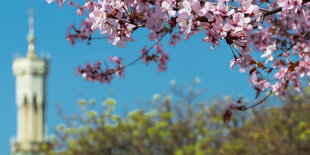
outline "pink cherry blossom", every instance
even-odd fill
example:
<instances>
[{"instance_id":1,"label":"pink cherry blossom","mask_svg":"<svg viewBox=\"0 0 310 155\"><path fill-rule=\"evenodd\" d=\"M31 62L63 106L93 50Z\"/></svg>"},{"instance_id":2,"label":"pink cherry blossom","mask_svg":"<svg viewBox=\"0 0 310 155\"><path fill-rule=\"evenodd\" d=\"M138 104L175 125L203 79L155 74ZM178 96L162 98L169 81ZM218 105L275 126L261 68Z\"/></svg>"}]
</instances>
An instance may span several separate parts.
<instances>
[{"instance_id":1,"label":"pink cherry blossom","mask_svg":"<svg viewBox=\"0 0 310 155\"><path fill-rule=\"evenodd\" d=\"M308 55L304 57L305 58L301 60L298 67L296 68L296 72L300 74L299 75L300 77L304 77L306 75L308 77L310 77L310 56Z\"/></svg>"},{"instance_id":2,"label":"pink cherry blossom","mask_svg":"<svg viewBox=\"0 0 310 155\"><path fill-rule=\"evenodd\" d=\"M265 91L265 89L270 88L271 88L271 85L266 79L260 78L257 77L257 73L255 72L252 77L251 76L250 82L254 84L254 88L261 92Z\"/></svg>"},{"instance_id":3,"label":"pink cherry blossom","mask_svg":"<svg viewBox=\"0 0 310 155\"><path fill-rule=\"evenodd\" d=\"M281 6L283 10L294 10L295 12L298 10L302 3L302 0L278 0L277 3L280 8Z\"/></svg>"},{"instance_id":4,"label":"pink cherry blossom","mask_svg":"<svg viewBox=\"0 0 310 155\"><path fill-rule=\"evenodd\" d=\"M155 47L156 51L159 55L159 59L158 72L161 72L166 70L167 68L167 63L169 60L168 52L165 53L163 49L162 50L162 45L156 45Z\"/></svg>"},{"instance_id":5,"label":"pink cherry blossom","mask_svg":"<svg viewBox=\"0 0 310 155\"><path fill-rule=\"evenodd\" d=\"M247 54L246 54L242 55L242 56L238 58L234 58L234 59L230 61L230 67L231 69L235 66L234 65L238 64L240 67L244 68L249 67L254 60L252 56Z\"/></svg>"},{"instance_id":6,"label":"pink cherry blossom","mask_svg":"<svg viewBox=\"0 0 310 155\"><path fill-rule=\"evenodd\" d=\"M281 98L285 97L288 92L287 91L283 83L276 82L276 83L272 85L272 90L275 94L276 95L281 97Z\"/></svg>"},{"instance_id":7,"label":"pink cherry blossom","mask_svg":"<svg viewBox=\"0 0 310 155\"><path fill-rule=\"evenodd\" d=\"M185 33L183 34L187 34L190 33L192 24L192 20L189 14L185 11L183 12L181 12L176 20L176 21L179 25L179 28L180 32Z\"/></svg>"},{"instance_id":8,"label":"pink cherry blossom","mask_svg":"<svg viewBox=\"0 0 310 155\"><path fill-rule=\"evenodd\" d=\"M164 12L169 13L167 14L171 17L175 17L176 13L175 9L174 11L173 8L175 6L176 2L176 0L166 0L162 2L161 7L163 8Z\"/></svg>"},{"instance_id":9,"label":"pink cherry blossom","mask_svg":"<svg viewBox=\"0 0 310 155\"><path fill-rule=\"evenodd\" d=\"M244 18L244 14L240 13L236 13L238 14L233 14L233 15L232 19L229 19L228 17L226 25L223 27L228 27L225 29L229 29L239 32L237 31L242 31L246 23L247 24L252 20L248 17Z\"/></svg>"},{"instance_id":10,"label":"pink cherry blossom","mask_svg":"<svg viewBox=\"0 0 310 155\"><path fill-rule=\"evenodd\" d=\"M214 30L212 29L207 32L207 37L203 38L203 41L207 43L211 42L211 51L213 51L216 43L217 46L220 46L219 38L220 38L219 34Z\"/></svg>"},{"instance_id":11,"label":"pink cherry blossom","mask_svg":"<svg viewBox=\"0 0 310 155\"><path fill-rule=\"evenodd\" d=\"M56 0L56 1L59 5L59 8L62 8L64 4L65 0ZM55 0L47 0L45 1L49 4L55 1Z\"/></svg>"},{"instance_id":12,"label":"pink cherry blossom","mask_svg":"<svg viewBox=\"0 0 310 155\"><path fill-rule=\"evenodd\" d=\"M278 72L274 74L274 77L278 79L282 79L286 74L288 70L288 68L281 66Z\"/></svg>"},{"instance_id":13,"label":"pink cherry blossom","mask_svg":"<svg viewBox=\"0 0 310 155\"><path fill-rule=\"evenodd\" d=\"M273 53L276 49L276 44L272 44L272 45L267 46L264 54L260 56L262 57L260 58L262 58L266 57L267 59L265 63L269 63L268 62L273 60L274 59L272 55L272 51Z\"/></svg>"},{"instance_id":14,"label":"pink cherry blossom","mask_svg":"<svg viewBox=\"0 0 310 155\"><path fill-rule=\"evenodd\" d=\"M165 41L164 36L171 36L167 44L175 46L181 39L188 40L193 36L202 32L204 42L211 45L211 51L216 50L215 45L220 46L220 41L225 41L221 45L226 44L231 48L229 52L233 58L230 62L230 69L237 65L240 72L249 72L249 82L258 93L270 91L275 94L283 98L287 93L287 89L292 86L298 92L302 86L301 80L310 79L310 0L276 0L268 1L246 0L220 0L216 1L194 0L91 0L86 1L69 1L69 5L75 8L78 15L84 18L80 24L72 24L68 29L66 39L73 45L79 41L86 42L88 45L94 38L106 38L110 44L120 47L126 47L127 43L135 41L133 34L136 30L145 29L151 42L156 41L151 46L147 46L140 51L142 55L127 65L122 64L123 59L116 57L111 57L110 61L111 65L107 65L104 70L99 61L93 65L90 63L85 64L84 68L80 67L76 68L77 74L83 76L86 80L110 83L115 73L119 77L123 77L125 69L140 60L147 64L151 62L158 64L158 71L161 72L167 69L169 60L168 52L163 49L161 42ZM45 0L49 4L55 1L59 4L60 8L64 5L65 0ZM95 35L103 35L98 37Z\"/></svg>"}]
</instances>

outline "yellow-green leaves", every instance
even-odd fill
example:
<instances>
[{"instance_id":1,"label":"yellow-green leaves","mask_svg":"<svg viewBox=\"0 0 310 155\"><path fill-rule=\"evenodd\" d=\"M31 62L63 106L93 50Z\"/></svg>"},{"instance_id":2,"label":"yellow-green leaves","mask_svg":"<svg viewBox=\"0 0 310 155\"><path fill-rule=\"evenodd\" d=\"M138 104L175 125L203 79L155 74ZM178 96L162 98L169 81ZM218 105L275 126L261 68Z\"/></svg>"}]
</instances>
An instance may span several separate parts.
<instances>
[{"instance_id":1,"label":"yellow-green leaves","mask_svg":"<svg viewBox=\"0 0 310 155\"><path fill-rule=\"evenodd\" d=\"M86 105L87 103L87 101L85 100L80 100L77 102L81 105Z\"/></svg>"},{"instance_id":2,"label":"yellow-green leaves","mask_svg":"<svg viewBox=\"0 0 310 155\"><path fill-rule=\"evenodd\" d=\"M113 98L109 98L105 100L104 99L103 104L105 106L115 106L116 102Z\"/></svg>"},{"instance_id":3,"label":"yellow-green leaves","mask_svg":"<svg viewBox=\"0 0 310 155\"><path fill-rule=\"evenodd\" d=\"M42 146L42 148L47 149L52 148L49 154L73 155L78 154L132 154L195 155L203 155L214 154L218 155L235 154L310 154L310 112L309 95L305 94L293 95L289 98L288 102L293 102L276 107L271 107L267 109L256 109L252 111L236 112L230 124L224 125L222 119L223 107L232 101L231 97L217 100L212 104L205 102L196 102L187 96L178 97L169 94L160 96L156 93L151 99L150 106L143 109L137 109L125 114L116 113L114 110L116 102L113 98L108 98L103 101L103 109L101 106L96 110L95 100L80 100L79 103L82 110L81 114L74 117L67 117L66 123L56 127L55 137L50 140L54 147ZM178 92L177 88L172 81L173 87L173 91ZM195 93L195 87L191 87L191 93ZM155 100L156 105L151 103ZM62 150L59 154L58 150Z\"/></svg>"},{"instance_id":4,"label":"yellow-green leaves","mask_svg":"<svg viewBox=\"0 0 310 155\"><path fill-rule=\"evenodd\" d=\"M96 116L97 112L95 111L88 111L88 115L89 117L93 117L94 118Z\"/></svg>"}]
</instances>

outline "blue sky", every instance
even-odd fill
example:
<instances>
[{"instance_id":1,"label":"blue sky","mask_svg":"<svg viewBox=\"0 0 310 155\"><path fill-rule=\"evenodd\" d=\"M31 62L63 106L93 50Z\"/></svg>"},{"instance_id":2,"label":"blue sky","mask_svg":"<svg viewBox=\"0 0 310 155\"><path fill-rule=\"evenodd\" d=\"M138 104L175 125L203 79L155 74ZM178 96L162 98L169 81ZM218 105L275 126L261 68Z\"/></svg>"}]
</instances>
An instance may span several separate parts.
<instances>
[{"instance_id":1,"label":"blue sky","mask_svg":"<svg viewBox=\"0 0 310 155\"><path fill-rule=\"evenodd\" d=\"M116 56L122 56L125 64L130 62L140 55L140 49L146 44L152 44L148 40L148 32L142 31L135 32L134 36L136 40L134 43L128 43L126 48L115 47L106 40L97 40L92 42L90 46L83 43L79 43L73 47L65 39L66 31L68 27L74 22L78 23L81 18L75 14L75 9L72 9L66 5L63 9L59 10L57 4L47 5L45 0L39 1L3 1L0 7L1 12L0 17L1 21L0 28L0 96L1 100L0 119L1 126L0 133L0 155L4 155L9 154L10 150L9 138L16 134L16 114L15 91L15 78L12 71L12 64L14 55L18 53L25 57L27 50L27 43L26 38L28 31L28 18L27 9L32 5L35 9L35 34L37 41L35 46L37 55L43 52L50 54L50 72L47 81L47 113L48 135L52 134L55 126L63 122L56 113L56 103L60 104L67 114L78 112L77 102L79 98L100 100L110 97L109 92L113 90L113 96L117 101L117 110L121 112L126 102L130 109L137 108L136 99L139 98L145 101L150 100L154 93L161 93L169 90L169 86L170 80L175 79L179 84L190 83L196 77L200 77L202 81L200 88L206 90L206 96L211 98L216 95L224 96L229 95L237 96L241 94L253 101L255 93L249 85L247 75L247 73L239 73L237 69L229 70L229 62L233 57L228 46L222 43L222 47L216 47L214 51L210 52L210 45L202 42L203 34L197 35L188 41L183 41L175 47L167 47L167 38L163 43L165 49L169 52L170 58L168 65L168 70L159 74L157 71L157 66L153 64L146 66L140 62L129 68L125 72L125 78L121 79L115 78L110 85L88 82L75 75L75 67L86 63L106 59L111 55Z\"/></svg>"}]
</instances>

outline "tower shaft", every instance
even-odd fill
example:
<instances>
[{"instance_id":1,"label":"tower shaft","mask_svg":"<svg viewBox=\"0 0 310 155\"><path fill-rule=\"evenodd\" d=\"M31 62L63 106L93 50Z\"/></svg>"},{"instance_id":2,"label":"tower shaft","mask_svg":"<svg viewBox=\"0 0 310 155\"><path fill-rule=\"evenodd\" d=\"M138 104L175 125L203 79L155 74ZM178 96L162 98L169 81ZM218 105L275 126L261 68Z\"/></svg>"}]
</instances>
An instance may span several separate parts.
<instances>
[{"instance_id":1,"label":"tower shaft","mask_svg":"<svg viewBox=\"0 0 310 155\"><path fill-rule=\"evenodd\" d=\"M42 144L46 142L45 123L46 92L46 79L48 72L49 67L49 63L47 59L41 58L37 58L35 52L34 44L35 40L34 33L34 26L33 11L30 11L29 26L29 31L27 39L29 44L28 47L27 57L15 59L13 63L13 70L16 77L16 93L17 115L17 136L15 141L12 147L12 154L28 153L35 154L40 154L40 148Z\"/></svg>"}]
</instances>

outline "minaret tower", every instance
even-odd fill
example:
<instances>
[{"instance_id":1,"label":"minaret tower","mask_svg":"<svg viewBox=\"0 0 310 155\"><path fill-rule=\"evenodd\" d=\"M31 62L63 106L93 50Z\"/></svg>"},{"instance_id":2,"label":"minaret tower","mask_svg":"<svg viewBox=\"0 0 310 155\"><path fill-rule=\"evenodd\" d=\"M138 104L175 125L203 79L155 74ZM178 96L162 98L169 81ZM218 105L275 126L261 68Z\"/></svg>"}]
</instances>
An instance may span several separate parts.
<instances>
[{"instance_id":1,"label":"minaret tower","mask_svg":"<svg viewBox=\"0 0 310 155\"><path fill-rule=\"evenodd\" d=\"M46 142L45 116L46 98L46 78L48 73L49 63L47 59L41 58L37 58L35 53L35 49L34 42L35 44L34 27L33 10L29 10L29 31L27 39L28 43L29 43L27 57L25 58L18 58L14 60L13 65L13 70L16 77L16 92L17 114L17 137L13 143L12 150L12 154L39 154L40 146Z\"/></svg>"}]
</instances>

